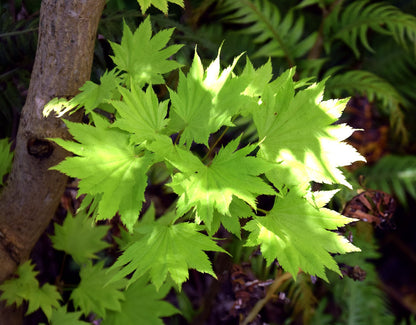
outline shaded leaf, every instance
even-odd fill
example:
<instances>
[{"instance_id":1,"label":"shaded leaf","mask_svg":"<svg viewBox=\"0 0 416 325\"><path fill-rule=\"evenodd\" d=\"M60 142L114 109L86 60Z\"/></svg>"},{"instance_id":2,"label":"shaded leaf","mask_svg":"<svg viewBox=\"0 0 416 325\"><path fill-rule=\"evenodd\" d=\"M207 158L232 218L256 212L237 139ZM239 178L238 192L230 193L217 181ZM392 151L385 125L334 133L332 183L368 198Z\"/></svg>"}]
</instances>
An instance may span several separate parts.
<instances>
[{"instance_id":1,"label":"shaded leaf","mask_svg":"<svg viewBox=\"0 0 416 325\"><path fill-rule=\"evenodd\" d=\"M10 172L11 166L12 166L13 154L14 153L10 152L10 148L11 144L10 144L8 139L6 138L4 139L0 139L0 186L4 185L3 184L3 177Z\"/></svg>"},{"instance_id":2,"label":"shaded leaf","mask_svg":"<svg viewBox=\"0 0 416 325\"><path fill-rule=\"evenodd\" d=\"M197 224L189 223L185 223L171 224L174 219L174 215L160 217L157 221L149 221L139 226L137 231L143 236L129 246L117 260L113 267L115 268L122 267L111 281L115 281L133 272L134 272L130 282L133 282L144 275L148 272L152 283L159 289L169 276L178 286L179 286L188 279L188 269L191 268L203 273L207 273L215 277L212 267L207 255L204 251L211 251L226 252L209 237L199 232Z\"/></svg>"},{"instance_id":3,"label":"shaded leaf","mask_svg":"<svg viewBox=\"0 0 416 325\"><path fill-rule=\"evenodd\" d=\"M104 260L93 265L89 263L81 268L80 274L81 280L77 288L73 290L70 297L73 302L75 307L80 309L85 316L92 312L105 319L108 310L121 312L121 301L125 299L124 293L122 292L128 280L122 279L108 283L107 283L114 275L114 270L112 271L103 268Z\"/></svg>"},{"instance_id":4,"label":"shaded leaf","mask_svg":"<svg viewBox=\"0 0 416 325\"><path fill-rule=\"evenodd\" d=\"M82 312L68 312L65 305L60 307L56 309L53 309L52 314L51 320L50 321L50 325L80 325L91 324L80 320L79 319L82 314Z\"/></svg>"},{"instance_id":5,"label":"shaded leaf","mask_svg":"<svg viewBox=\"0 0 416 325\"><path fill-rule=\"evenodd\" d=\"M93 221L85 212L81 212L74 216L68 215L65 219L63 225L61 226L55 223L54 230L54 235L50 236L54 248L58 250L62 250L71 255L75 262L81 265L87 262L89 259L96 258L95 252L96 253L110 246L110 244L102 240L107 233L110 226L96 226Z\"/></svg>"},{"instance_id":6,"label":"shaded leaf","mask_svg":"<svg viewBox=\"0 0 416 325\"><path fill-rule=\"evenodd\" d=\"M146 83L157 84L165 83L162 75L182 66L174 60L167 60L183 46L179 45L166 46L173 32L173 29L163 30L156 34L152 38L152 32L150 19L148 16L140 25L137 30L133 33L126 24L124 24L123 33L123 37L120 44L109 42L114 52L113 60L119 69L127 72L127 84L132 84L129 80L131 77L138 85L142 86Z\"/></svg>"},{"instance_id":7,"label":"shaded leaf","mask_svg":"<svg viewBox=\"0 0 416 325\"><path fill-rule=\"evenodd\" d=\"M2 291L1 299L6 301L8 306L14 303L18 306L20 306L24 300L28 301L28 308L26 314L30 314L40 308L44 312L48 319L50 319L52 315L52 308L56 308L60 306L59 301L61 297L56 287L47 283L40 287L36 276L38 272L34 271L34 266L29 260L19 266L16 272L17 278L13 278L6 281L0 285L0 289Z\"/></svg>"},{"instance_id":8,"label":"shaded leaf","mask_svg":"<svg viewBox=\"0 0 416 325\"><path fill-rule=\"evenodd\" d=\"M157 325L163 325L164 323L161 318L171 316L179 312L177 309L163 299L167 293L168 286L163 287L158 290L152 284L147 284L146 277L141 277L127 288L124 293L125 297L125 300L121 302L121 310L117 312L110 311L101 325L136 324Z\"/></svg>"}]
</instances>

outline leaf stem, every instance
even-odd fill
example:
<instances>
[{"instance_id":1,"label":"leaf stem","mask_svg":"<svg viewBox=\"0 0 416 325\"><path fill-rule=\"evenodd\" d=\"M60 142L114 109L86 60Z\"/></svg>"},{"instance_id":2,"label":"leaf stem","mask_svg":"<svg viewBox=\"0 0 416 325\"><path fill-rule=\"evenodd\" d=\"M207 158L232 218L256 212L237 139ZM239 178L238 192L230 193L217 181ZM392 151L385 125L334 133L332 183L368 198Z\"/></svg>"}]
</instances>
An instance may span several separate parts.
<instances>
[{"instance_id":1,"label":"leaf stem","mask_svg":"<svg viewBox=\"0 0 416 325\"><path fill-rule=\"evenodd\" d=\"M210 146L209 150L206 154L202 159L202 161L204 161L211 155L212 151L213 151L224 136L227 131L228 131L229 127L228 125L217 139L214 144Z\"/></svg>"},{"instance_id":2,"label":"leaf stem","mask_svg":"<svg viewBox=\"0 0 416 325\"><path fill-rule=\"evenodd\" d=\"M256 210L265 214L269 213L269 211L256 207Z\"/></svg>"},{"instance_id":3,"label":"leaf stem","mask_svg":"<svg viewBox=\"0 0 416 325\"><path fill-rule=\"evenodd\" d=\"M289 65L289 67L293 67L297 65L296 64L290 52L282 38L279 34L277 30L271 23L263 13L256 5L257 4L252 3L249 1L244 1L245 5L251 9L259 18L266 26L272 34L275 41L280 45L283 52L284 52L284 56Z\"/></svg>"},{"instance_id":4,"label":"leaf stem","mask_svg":"<svg viewBox=\"0 0 416 325\"><path fill-rule=\"evenodd\" d=\"M321 23L319 28L317 37L315 42L307 57L309 59L316 59L320 58L323 47L325 42L324 37L324 25L327 18L337 7L337 6L341 6L344 0L337 0L328 8L322 8L322 14Z\"/></svg>"},{"instance_id":5,"label":"leaf stem","mask_svg":"<svg viewBox=\"0 0 416 325\"><path fill-rule=\"evenodd\" d=\"M63 288L64 290L63 285L61 281L63 274L66 260L67 256L67 253L65 253L62 259L60 270L60 271L56 279L55 284L60 290L62 294Z\"/></svg>"},{"instance_id":6,"label":"leaf stem","mask_svg":"<svg viewBox=\"0 0 416 325\"><path fill-rule=\"evenodd\" d=\"M243 321L240 325L247 325L254 320L257 315L260 311L266 304L274 295L274 294L277 290L284 282L292 277L293 276L289 273L287 272L283 274L278 273L275 279L267 292L265 297L257 302L256 304L250 312L249 314Z\"/></svg>"},{"instance_id":7,"label":"leaf stem","mask_svg":"<svg viewBox=\"0 0 416 325\"><path fill-rule=\"evenodd\" d=\"M180 130L174 142L174 145L177 145L179 142L180 136L182 135L183 131L182 129L181 132Z\"/></svg>"}]
</instances>

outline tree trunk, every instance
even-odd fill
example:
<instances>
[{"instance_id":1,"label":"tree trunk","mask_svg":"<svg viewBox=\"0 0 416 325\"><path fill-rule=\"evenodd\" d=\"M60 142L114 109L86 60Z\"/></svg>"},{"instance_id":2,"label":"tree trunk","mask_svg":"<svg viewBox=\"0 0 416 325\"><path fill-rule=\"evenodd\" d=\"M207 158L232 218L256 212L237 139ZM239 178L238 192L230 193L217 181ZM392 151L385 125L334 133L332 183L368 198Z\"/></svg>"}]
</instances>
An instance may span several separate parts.
<instances>
[{"instance_id":1,"label":"tree trunk","mask_svg":"<svg viewBox=\"0 0 416 325\"><path fill-rule=\"evenodd\" d=\"M73 97L81 86L90 78L97 27L106 0L43 0L40 15L38 46L27 98L22 111L17 137L14 162L7 184L0 195L0 284L12 275L19 264L27 260L33 247L53 216L65 187L67 178L58 172L48 170L66 157L68 153L46 138L69 138L69 134L61 120L51 116L45 119L42 114L44 105L53 97ZM0 324L19 324L21 320L6 319L11 309L0 307Z\"/></svg>"}]
</instances>

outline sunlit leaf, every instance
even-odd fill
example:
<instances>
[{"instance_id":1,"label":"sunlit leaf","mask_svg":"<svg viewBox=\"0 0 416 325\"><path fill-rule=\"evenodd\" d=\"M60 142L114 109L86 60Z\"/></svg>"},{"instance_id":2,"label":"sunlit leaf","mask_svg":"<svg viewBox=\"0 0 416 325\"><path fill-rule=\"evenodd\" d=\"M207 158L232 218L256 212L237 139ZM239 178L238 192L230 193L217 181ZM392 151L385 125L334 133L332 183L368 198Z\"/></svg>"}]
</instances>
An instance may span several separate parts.
<instances>
[{"instance_id":1,"label":"sunlit leaf","mask_svg":"<svg viewBox=\"0 0 416 325\"><path fill-rule=\"evenodd\" d=\"M172 178L172 182L169 184L180 197L178 203L178 215L181 215L193 208L195 209L197 217L205 223L210 230L213 217L214 209L224 215L230 216L229 207L234 196L246 202L252 207L256 208L256 197L260 194L274 194L274 190L261 179L257 176L274 167L273 164L268 163L260 158L247 155L255 149L255 146L247 146L239 150L237 148L240 139L238 137L220 150L209 165L202 164L191 174L176 173Z\"/></svg>"},{"instance_id":2,"label":"sunlit leaf","mask_svg":"<svg viewBox=\"0 0 416 325\"><path fill-rule=\"evenodd\" d=\"M154 138L154 136L162 131L166 125L167 121L166 117L167 113L168 101L166 101L159 103L158 99L151 86L149 86L145 92L135 85L132 85L131 89L120 88L119 90L122 97L122 101L114 101L112 102L120 116L113 125L113 126L129 132L133 135L132 138L136 143L140 143L146 140L150 140Z\"/></svg>"},{"instance_id":3,"label":"sunlit leaf","mask_svg":"<svg viewBox=\"0 0 416 325\"><path fill-rule=\"evenodd\" d=\"M338 183L351 187L338 167L348 165L355 161L364 159L353 147L342 141L349 137L355 130L343 124L333 125L340 116L348 100L334 100L322 101L324 83L315 84L295 93L295 85L292 79L295 70L288 70L274 83L280 87L266 89L262 98L262 102L253 113L253 117L260 139L264 139L260 145L259 155L265 159L279 163L279 167L266 175L280 189L282 185L292 185L307 184L311 181L322 183Z\"/></svg>"},{"instance_id":4,"label":"sunlit leaf","mask_svg":"<svg viewBox=\"0 0 416 325\"><path fill-rule=\"evenodd\" d=\"M98 209L98 219L110 219L119 211L122 221L130 230L138 217L144 198L144 191L147 185L147 178L146 173L152 163L152 155L148 152L137 152L135 146L131 144L129 134L116 128L111 128L108 122L95 118L96 127L88 125L66 121L69 131L77 142L54 139L57 144L77 155L76 157L69 157L54 168L70 176L80 178L79 187L79 194L86 193L99 198Z\"/></svg>"},{"instance_id":5,"label":"sunlit leaf","mask_svg":"<svg viewBox=\"0 0 416 325\"><path fill-rule=\"evenodd\" d=\"M251 232L246 245L251 246L260 245L261 251L269 266L276 259L285 270L291 273L295 279L299 269L328 281L325 268L341 274L338 265L333 258L330 253L342 253L360 251L357 247L353 246L347 239L332 231L349 223L353 220L343 216L332 210L312 206L309 202L292 191L285 196L279 197L268 214L263 217L256 217L243 228Z\"/></svg>"},{"instance_id":6,"label":"sunlit leaf","mask_svg":"<svg viewBox=\"0 0 416 325\"><path fill-rule=\"evenodd\" d=\"M202 144L208 145L208 138L210 134L215 132L220 129L222 125L233 126L231 119L234 114L238 113L244 103L244 98L242 94L247 85L238 78L232 78L232 71L237 62L240 57L235 58L232 64L221 72L219 54L205 71L197 53L195 52L193 63L187 76L180 72L179 77L179 83L176 91L170 90L171 101L172 103L171 118L169 126L173 132L181 131L180 144L187 144L189 147L193 141Z\"/></svg>"},{"instance_id":7,"label":"sunlit leaf","mask_svg":"<svg viewBox=\"0 0 416 325\"><path fill-rule=\"evenodd\" d=\"M140 6L142 12L144 15L148 8L152 5L163 12L163 13L167 15L168 13L168 2L170 2L178 5L182 7L184 7L184 1L182 0L137 0Z\"/></svg>"}]
</instances>

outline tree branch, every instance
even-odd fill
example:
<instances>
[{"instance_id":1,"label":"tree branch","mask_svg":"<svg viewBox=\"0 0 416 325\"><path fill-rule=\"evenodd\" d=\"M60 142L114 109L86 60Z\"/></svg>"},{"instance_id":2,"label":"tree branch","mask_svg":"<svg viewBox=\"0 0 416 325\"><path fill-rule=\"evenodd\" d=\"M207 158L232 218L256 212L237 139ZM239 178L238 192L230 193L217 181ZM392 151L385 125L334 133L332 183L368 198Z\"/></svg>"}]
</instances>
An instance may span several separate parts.
<instances>
[{"instance_id":1,"label":"tree branch","mask_svg":"<svg viewBox=\"0 0 416 325\"><path fill-rule=\"evenodd\" d=\"M58 205L66 184L66 176L48 169L65 158L68 153L47 139L56 137L69 138L69 134L61 120L51 116L45 119L42 114L44 105L54 97L71 97L77 94L79 88L90 78L97 27L106 0L43 0L40 15L38 46L27 98L22 111L16 142L15 156L12 169L6 186L0 194L0 283L12 275L18 265L26 260L36 242L51 220ZM4 310L0 306L0 324L14 324L1 318Z\"/></svg>"}]
</instances>

